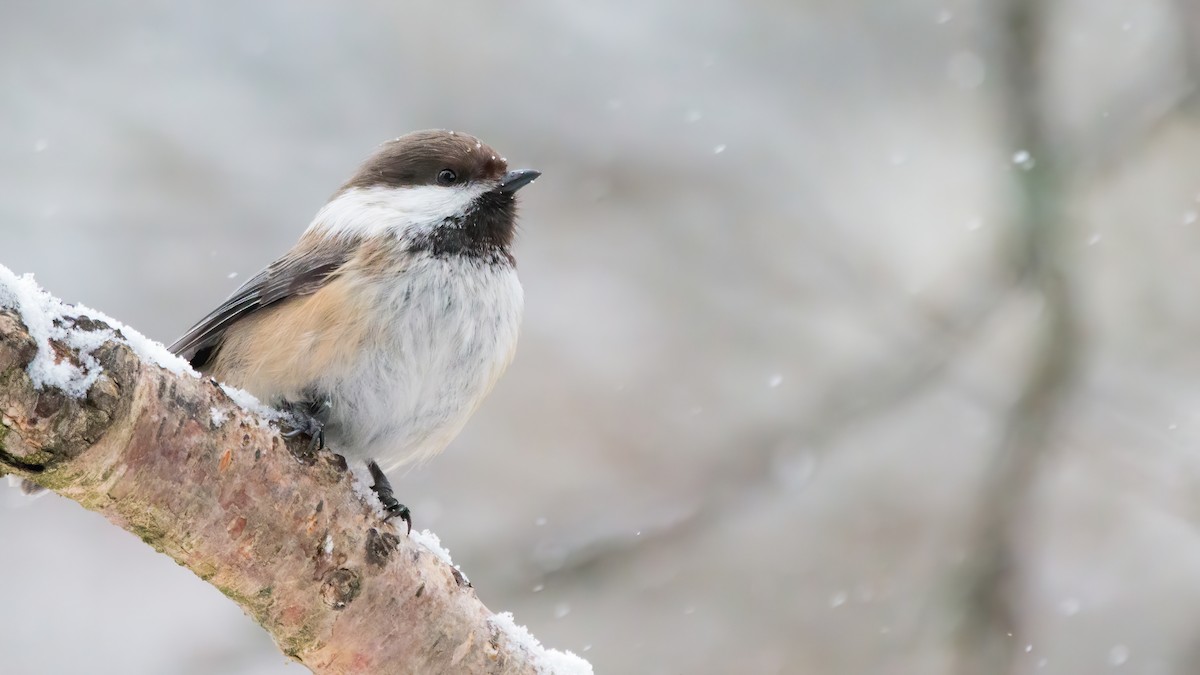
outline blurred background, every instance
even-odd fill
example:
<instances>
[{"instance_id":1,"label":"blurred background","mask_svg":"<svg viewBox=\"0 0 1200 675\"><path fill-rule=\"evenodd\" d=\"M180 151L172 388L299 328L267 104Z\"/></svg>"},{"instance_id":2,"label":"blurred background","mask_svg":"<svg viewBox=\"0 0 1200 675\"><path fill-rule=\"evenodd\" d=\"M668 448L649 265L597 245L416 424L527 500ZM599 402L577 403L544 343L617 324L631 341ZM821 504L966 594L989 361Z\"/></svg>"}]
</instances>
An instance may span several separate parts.
<instances>
[{"instance_id":1,"label":"blurred background","mask_svg":"<svg viewBox=\"0 0 1200 675\"><path fill-rule=\"evenodd\" d=\"M872 0L389 2L110 2L6 0L0 9L0 263L167 343L295 240L325 199L380 140L436 126L471 132L544 177L525 192L517 255L528 299L522 342L511 371L446 455L401 477L397 490L422 526L437 531L492 610L510 610L548 645L586 655L600 673L1194 673L1200 660L1200 263L1200 6L1193 0ZM255 625L217 591L97 516L53 495L34 500L0 490L0 672L13 673L299 675Z\"/></svg>"}]
</instances>

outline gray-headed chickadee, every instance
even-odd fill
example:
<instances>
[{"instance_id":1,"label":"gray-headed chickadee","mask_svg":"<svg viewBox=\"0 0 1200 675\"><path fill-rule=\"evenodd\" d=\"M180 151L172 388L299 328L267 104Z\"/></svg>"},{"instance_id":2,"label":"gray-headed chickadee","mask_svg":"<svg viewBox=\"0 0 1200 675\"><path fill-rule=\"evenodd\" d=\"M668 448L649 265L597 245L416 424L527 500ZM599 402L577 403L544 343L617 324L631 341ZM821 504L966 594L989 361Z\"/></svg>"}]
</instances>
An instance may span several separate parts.
<instances>
[{"instance_id":1,"label":"gray-headed chickadee","mask_svg":"<svg viewBox=\"0 0 1200 675\"><path fill-rule=\"evenodd\" d=\"M298 429L349 457L368 461L377 492L388 513L411 523L407 509L396 500L384 473L409 461L433 457L456 436L510 363L516 346L524 299L511 252L516 212L515 192L540 176L536 170L508 171L505 159L471 135L439 130L412 133L383 144L322 208L294 247L241 287L170 347L200 371L269 403L301 414Z\"/></svg>"}]
</instances>

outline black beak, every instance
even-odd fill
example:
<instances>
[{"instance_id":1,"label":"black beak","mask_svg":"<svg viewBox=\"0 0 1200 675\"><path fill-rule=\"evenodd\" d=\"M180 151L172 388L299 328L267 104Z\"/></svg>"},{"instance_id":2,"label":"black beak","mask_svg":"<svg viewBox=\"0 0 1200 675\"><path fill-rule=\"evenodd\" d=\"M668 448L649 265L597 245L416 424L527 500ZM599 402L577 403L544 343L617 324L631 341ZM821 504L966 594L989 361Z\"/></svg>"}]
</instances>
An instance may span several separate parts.
<instances>
[{"instance_id":1,"label":"black beak","mask_svg":"<svg viewBox=\"0 0 1200 675\"><path fill-rule=\"evenodd\" d=\"M541 175L540 171L528 170L519 170L509 171L500 182L498 190L503 193L514 193L521 188L531 183Z\"/></svg>"}]
</instances>

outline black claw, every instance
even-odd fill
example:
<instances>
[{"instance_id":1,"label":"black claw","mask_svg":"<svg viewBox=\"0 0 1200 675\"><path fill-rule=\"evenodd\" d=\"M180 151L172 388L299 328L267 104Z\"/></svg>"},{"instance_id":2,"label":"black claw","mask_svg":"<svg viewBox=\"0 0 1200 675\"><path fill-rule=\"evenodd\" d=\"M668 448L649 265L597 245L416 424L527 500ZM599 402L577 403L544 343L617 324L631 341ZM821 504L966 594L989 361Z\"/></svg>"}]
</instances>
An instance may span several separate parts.
<instances>
[{"instance_id":1,"label":"black claw","mask_svg":"<svg viewBox=\"0 0 1200 675\"><path fill-rule=\"evenodd\" d=\"M411 512L409 508L401 503L395 498L393 489L385 474L376 462L373 460L368 463L368 468L374 482L371 488L376 494L387 515L382 519L386 522L394 518L399 518L407 525L407 532L411 535L412 523Z\"/></svg>"},{"instance_id":2,"label":"black claw","mask_svg":"<svg viewBox=\"0 0 1200 675\"><path fill-rule=\"evenodd\" d=\"M281 408L289 414L290 419L288 423L291 428L281 433L284 437L290 439L302 435L308 435L311 439L308 452L314 453L325 448L325 435L324 428L328 420L332 407L332 402L328 397L314 400L306 400L295 402L284 402Z\"/></svg>"},{"instance_id":3,"label":"black claw","mask_svg":"<svg viewBox=\"0 0 1200 675\"><path fill-rule=\"evenodd\" d=\"M384 503L384 508L388 515L384 517L384 523L394 518L400 518L406 525L407 533L411 535L412 523L411 512L409 508L392 498L390 503Z\"/></svg>"}]
</instances>

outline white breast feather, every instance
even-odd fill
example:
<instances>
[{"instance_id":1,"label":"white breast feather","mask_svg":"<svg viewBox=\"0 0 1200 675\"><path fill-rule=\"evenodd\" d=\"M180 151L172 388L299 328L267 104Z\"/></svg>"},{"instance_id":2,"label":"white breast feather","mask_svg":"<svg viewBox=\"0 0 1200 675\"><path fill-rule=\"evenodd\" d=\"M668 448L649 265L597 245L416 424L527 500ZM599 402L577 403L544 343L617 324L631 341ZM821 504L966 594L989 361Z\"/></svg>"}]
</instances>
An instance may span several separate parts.
<instances>
[{"instance_id":1,"label":"white breast feather","mask_svg":"<svg viewBox=\"0 0 1200 675\"><path fill-rule=\"evenodd\" d=\"M523 292L512 265L486 263L467 256L436 257L419 253L403 273L365 291L376 295L378 309L370 340L354 373L321 384L334 398L334 414L327 428L332 446L352 457L377 460L386 472L408 462L425 460L439 452L455 437L509 364L515 350L523 306Z\"/></svg>"}]
</instances>

